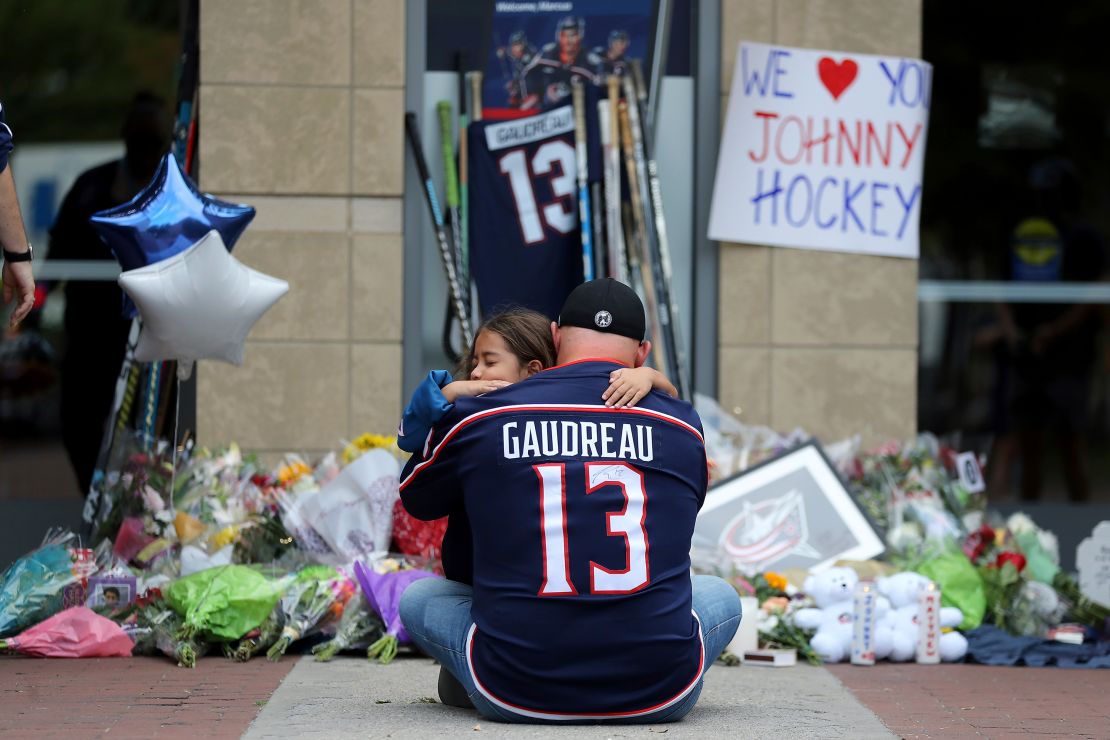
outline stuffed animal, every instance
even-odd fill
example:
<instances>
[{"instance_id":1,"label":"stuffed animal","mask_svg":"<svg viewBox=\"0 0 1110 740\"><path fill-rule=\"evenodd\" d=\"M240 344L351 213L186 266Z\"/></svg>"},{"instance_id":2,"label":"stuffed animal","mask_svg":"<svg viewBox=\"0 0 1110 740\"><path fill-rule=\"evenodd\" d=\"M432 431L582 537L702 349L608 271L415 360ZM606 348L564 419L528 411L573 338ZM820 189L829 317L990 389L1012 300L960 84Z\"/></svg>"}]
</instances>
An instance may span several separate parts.
<instances>
[{"instance_id":1,"label":"stuffed animal","mask_svg":"<svg viewBox=\"0 0 1110 740\"><path fill-rule=\"evenodd\" d=\"M888 657L892 661L907 661L915 658L918 639L918 596L931 580L915 572L904 572L878 580L878 591L889 600L892 608L885 616L880 617L877 633L884 633L884 641L889 640L892 647ZM968 643L963 635L955 631L947 631L942 634L939 645L939 653L942 661L951 662L962 660L967 651ZM941 607L939 616L941 628L954 628L963 621L963 612L954 607Z\"/></svg>"},{"instance_id":2,"label":"stuffed animal","mask_svg":"<svg viewBox=\"0 0 1110 740\"><path fill-rule=\"evenodd\" d=\"M803 608L794 612L794 624L804 629L816 629L809 644L824 662L833 663L840 662L850 656L853 627L853 605L854 593L859 580L855 571L846 567L834 567L808 576L804 584L804 591L815 603L817 608ZM881 635L877 630L874 646L877 660L885 657L891 649L889 629ZM877 598L876 603L877 614L881 619L889 608L884 598Z\"/></svg>"}]
</instances>

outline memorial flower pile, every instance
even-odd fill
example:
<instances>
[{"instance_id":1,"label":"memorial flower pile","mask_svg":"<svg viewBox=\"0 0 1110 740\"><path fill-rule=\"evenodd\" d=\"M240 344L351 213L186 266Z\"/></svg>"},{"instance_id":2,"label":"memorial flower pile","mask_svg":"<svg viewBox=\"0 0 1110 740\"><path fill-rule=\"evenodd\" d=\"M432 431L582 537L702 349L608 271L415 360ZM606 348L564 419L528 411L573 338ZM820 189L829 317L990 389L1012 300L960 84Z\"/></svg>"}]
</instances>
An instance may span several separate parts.
<instances>
[{"instance_id":1,"label":"memorial flower pile","mask_svg":"<svg viewBox=\"0 0 1110 740\"><path fill-rule=\"evenodd\" d=\"M359 650L386 663L406 641L395 610L402 587L416 577L433 577L443 528L420 532L421 557L396 552L393 515L401 456L392 437L365 433L315 462L291 453L270 466L232 446L215 452L187 443L176 446L135 436L124 439L90 509L94 549L80 547L80 538L71 533L52 533L38 549L17 560L0 577L0 649L39 654L43 637L58 635L57 655L113 650L118 655L121 636L129 642L128 654L164 655L189 668L207 653L245 661L264 653L272 660L315 645L317 660L328 660L341 651ZM356 562L372 573L390 574L371 600L353 577ZM408 522L398 538L410 548L414 533ZM87 603L96 619L66 608ZM105 619L116 626L116 632L103 629Z\"/></svg>"}]
</instances>

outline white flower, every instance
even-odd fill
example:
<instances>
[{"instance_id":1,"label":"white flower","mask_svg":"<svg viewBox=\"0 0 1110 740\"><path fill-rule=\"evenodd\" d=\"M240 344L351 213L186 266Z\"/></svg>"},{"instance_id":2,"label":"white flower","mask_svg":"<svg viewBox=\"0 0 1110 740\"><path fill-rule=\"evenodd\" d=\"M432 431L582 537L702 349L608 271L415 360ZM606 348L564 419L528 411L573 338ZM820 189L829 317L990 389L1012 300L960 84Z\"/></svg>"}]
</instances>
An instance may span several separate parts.
<instances>
[{"instance_id":1,"label":"white flower","mask_svg":"<svg viewBox=\"0 0 1110 740\"><path fill-rule=\"evenodd\" d=\"M145 506L151 512L156 514L164 509L165 505L160 494L148 485L144 485L142 493Z\"/></svg>"},{"instance_id":2,"label":"white flower","mask_svg":"<svg viewBox=\"0 0 1110 740\"><path fill-rule=\"evenodd\" d=\"M1023 512L1016 512L1009 517L1006 523L1006 527L1015 535L1019 535L1028 532L1035 532L1039 530L1033 520Z\"/></svg>"},{"instance_id":3,"label":"white flower","mask_svg":"<svg viewBox=\"0 0 1110 740\"><path fill-rule=\"evenodd\" d=\"M767 613L760 610L757 613L758 617L757 626L758 631L767 632L773 631L779 625L779 617L776 615Z\"/></svg>"},{"instance_id":4,"label":"white flower","mask_svg":"<svg viewBox=\"0 0 1110 740\"><path fill-rule=\"evenodd\" d=\"M1054 589L1046 584L1034 581L1026 581L1022 587L1022 597L1028 601L1038 616L1047 617L1053 615L1060 606L1060 601Z\"/></svg>"}]
</instances>

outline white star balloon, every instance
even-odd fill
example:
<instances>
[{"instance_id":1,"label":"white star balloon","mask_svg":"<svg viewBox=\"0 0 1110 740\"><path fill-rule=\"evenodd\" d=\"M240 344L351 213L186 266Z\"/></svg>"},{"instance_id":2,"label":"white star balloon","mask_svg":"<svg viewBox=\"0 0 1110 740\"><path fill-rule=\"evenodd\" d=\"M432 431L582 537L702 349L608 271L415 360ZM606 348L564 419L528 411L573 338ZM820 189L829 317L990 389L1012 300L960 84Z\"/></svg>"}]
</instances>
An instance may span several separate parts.
<instances>
[{"instance_id":1,"label":"white star balloon","mask_svg":"<svg viewBox=\"0 0 1110 740\"><path fill-rule=\"evenodd\" d=\"M200 359L218 359L237 365L242 365L245 339L259 318L289 290L289 283L246 267L228 252L218 232L213 230L186 250L163 261L122 273L117 281L138 307L143 324L135 353L136 360L143 362L178 360L180 377L188 378L194 361Z\"/></svg>"}]
</instances>

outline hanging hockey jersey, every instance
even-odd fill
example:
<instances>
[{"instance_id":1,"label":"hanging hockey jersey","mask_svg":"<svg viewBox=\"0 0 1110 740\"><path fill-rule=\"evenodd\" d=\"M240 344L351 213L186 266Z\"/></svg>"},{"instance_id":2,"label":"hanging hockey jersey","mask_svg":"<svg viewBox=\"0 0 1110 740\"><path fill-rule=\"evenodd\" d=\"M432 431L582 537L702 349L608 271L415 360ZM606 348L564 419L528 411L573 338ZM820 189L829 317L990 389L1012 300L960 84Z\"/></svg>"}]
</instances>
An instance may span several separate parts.
<instances>
[{"instance_id":1,"label":"hanging hockey jersey","mask_svg":"<svg viewBox=\"0 0 1110 740\"><path fill-rule=\"evenodd\" d=\"M477 287L482 316L511 305L534 309L554 319L568 293L583 280L582 251L577 198L574 108L566 105L532 117L507 121L476 122L469 127L469 218L470 270ZM598 149L595 116L587 116L591 150ZM600 175L594 163L600 161L600 153L590 153L592 181ZM588 89L586 110L596 109L596 92Z\"/></svg>"},{"instance_id":2,"label":"hanging hockey jersey","mask_svg":"<svg viewBox=\"0 0 1110 740\"><path fill-rule=\"evenodd\" d=\"M700 421L690 405L653 391L636 407L614 410L596 403L617 363L604 360L587 360L546 370L522 382L476 398L461 398L434 429L428 446L414 454L401 475L401 498L408 512L423 520L439 518L464 508L473 534L473 625L468 636L467 658L478 689L491 701L518 714L555 720L630 717L674 705L695 686L705 659L699 625L692 611L689 550L695 519L706 493L707 471Z\"/></svg>"}]
</instances>

